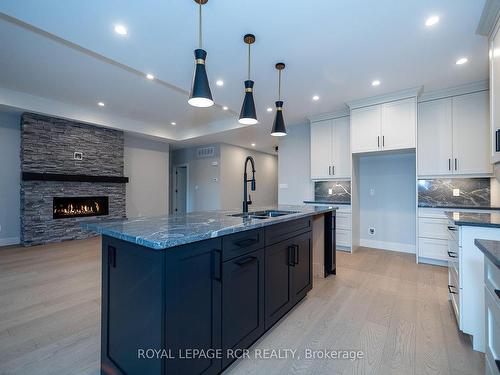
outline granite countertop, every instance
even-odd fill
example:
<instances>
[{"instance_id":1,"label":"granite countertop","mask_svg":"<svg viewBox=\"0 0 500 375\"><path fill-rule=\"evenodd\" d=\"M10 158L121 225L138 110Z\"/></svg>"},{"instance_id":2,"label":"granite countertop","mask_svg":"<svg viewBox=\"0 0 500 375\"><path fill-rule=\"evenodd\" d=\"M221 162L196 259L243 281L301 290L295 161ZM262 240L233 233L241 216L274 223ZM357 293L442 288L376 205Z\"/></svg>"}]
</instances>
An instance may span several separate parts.
<instances>
[{"instance_id":1,"label":"granite countertop","mask_svg":"<svg viewBox=\"0 0 500 375\"><path fill-rule=\"evenodd\" d=\"M475 244L485 255L489 260L499 268L500 268L500 241L489 240L475 239Z\"/></svg>"},{"instance_id":2,"label":"granite countertop","mask_svg":"<svg viewBox=\"0 0 500 375\"><path fill-rule=\"evenodd\" d=\"M432 204L424 203L419 203L418 206L420 208L433 208L454 209L460 209L481 210L500 210L500 207L496 206L483 206L451 205Z\"/></svg>"},{"instance_id":3,"label":"granite countertop","mask_svg":"<svg viewBox=\"0 0 500 375\"><path fill-rule=\"evenodd\" d=\"M462 226L470 226L487 227L500 228L500 212L493 212L489 213L483 212L454 212L446 211L445 214L455 225Z\"/></svg>"},{"instance_id":4,"label":"granite countertop","mask_svg":"<svg viewBox=\"0 0 500 375\"><path fill-rule=\"evenodd\" d=\"M263 209L294 211L297 213L279 217L264 219L253 219L228 216L240 211L209 211L170 215L159 217L146 217L118 220L87 222L80 224L84 229L154 249L159 250L207 239L214 238L229 234L253 229L300 218L322 214L336 210L336 207L316 206L309 205L305 206L278 205L278 206L259 208L252 207L249 211L257 211Z\"/></svg>"},{"instance_id":5,"label":"granite countertop","mask_svg":"<svg viewBox=\"0 0 500 375\"><path fill-rule=\"evenodd\" d=\"M342 202L338 201L330 202L332 201L310 200L306 200L302 202L306 204L318 204L325 205L323 204L330 205L351 205L351 203L349 202Z\"/></svg>"}]
</instances>

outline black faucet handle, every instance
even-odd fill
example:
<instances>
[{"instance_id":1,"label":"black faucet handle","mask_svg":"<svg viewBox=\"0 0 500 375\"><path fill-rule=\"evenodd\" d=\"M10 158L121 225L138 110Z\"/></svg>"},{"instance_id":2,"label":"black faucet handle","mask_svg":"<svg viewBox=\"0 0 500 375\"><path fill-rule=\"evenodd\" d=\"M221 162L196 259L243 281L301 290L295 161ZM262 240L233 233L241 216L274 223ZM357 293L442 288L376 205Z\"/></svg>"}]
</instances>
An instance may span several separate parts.
<instances>
[{"instance_id":1,"label":"black faucet handle","mask_svg":"<svg viewBox=\"0 0 500 375\"><path fill-rule=\"evenodd\" d=\"M252 204L251 196L249 193L247 203L248 205Z\"/></svg>"},{"instance_id":2,"label":"black faucet handle","mask_svg":"<svg viewBox=\"0 0 500 375\"><path fill-rule=\"evenodd\" d=\"M256 184L255 177L253 177L251 181L251 190L254 191L256 190Z\"/></svg>"}]
</instances>

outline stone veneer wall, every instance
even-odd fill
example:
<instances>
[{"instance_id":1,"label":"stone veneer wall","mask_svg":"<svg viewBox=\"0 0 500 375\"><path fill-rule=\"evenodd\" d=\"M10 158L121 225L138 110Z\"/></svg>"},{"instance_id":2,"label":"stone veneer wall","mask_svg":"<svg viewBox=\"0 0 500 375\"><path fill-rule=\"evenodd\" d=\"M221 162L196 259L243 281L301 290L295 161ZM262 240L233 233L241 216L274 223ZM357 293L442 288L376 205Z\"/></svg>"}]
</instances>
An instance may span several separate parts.
<instances>
[{"instance_id":1,"label":"stone veneer wall","mask_svg":"<svg viewBox=\"0 0 500 375\"><path fill-rule=\"evenodd\" d=\"M21 144L21 171L26 172L94 175L123 176L124 164L124 137L123 132L57 118L27 113L22 115ZM80 222L91 220L104 220L112 218L124 218L126 210L125 184L109 183L35 181L21 181L21 242L25 245L31 245L85 238L94 235L80 229ZM109 196L109 215L98 217L53 219L52 202L54 196ZM74 152L83 152L83 161L76 161L73 157Z\"/></svg>"}]
</instances>

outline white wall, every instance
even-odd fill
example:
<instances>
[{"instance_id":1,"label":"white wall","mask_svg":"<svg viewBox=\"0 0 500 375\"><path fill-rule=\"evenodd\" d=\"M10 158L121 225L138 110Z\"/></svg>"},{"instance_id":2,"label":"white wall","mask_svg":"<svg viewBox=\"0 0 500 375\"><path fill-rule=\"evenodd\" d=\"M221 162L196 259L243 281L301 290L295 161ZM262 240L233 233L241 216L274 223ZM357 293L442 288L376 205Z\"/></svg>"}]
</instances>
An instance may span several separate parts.
<instances>
[{"instance_id":1,"label":"white wall","mask_svg":"<svg viewBox=\"0 0 500 375\"><path fill-rule=\"evenodd\" d=\"M167 143L141 138L125 133L124 161L125 167L125 176L129 177L130 181L126 186L126 211L127 217L153 216L159 216L168 214L169 172L169 146Z\"/></svg>"},{"instance_id":2,"label":"white wall","mask_svg":"<svg viewBox=\"0 0 500 375\"><path fill-rule=\"evenodd\" d=\"M415 153L409 154L369 155L360 157L358 167L359 177L360 245L364 246L391 249L393 248L399 251L415 252L416 230L416 177ZM368 232L369 227L375 227L375 235L371 236Z\"/></svg>"},{"instance_id":3,"label":"white wall","mask_svg":"<svg viewBox=\"0 0 500 375\"><path fill-rule=\"evenodd\" d=\"M20 231L20 114L0 113L0 227L0 246L15 244L19 243Z\"/></svg>"},{"instance_id":4,"label":"white wall","mask_svg":"<svg viewBox=\"0 0 500 375\"><path fill-rule=\"evenodd\" d=\"M243 170L246 157L250 156L254 157L256 173L255 172L256 185L256 191L250 191L250 184L248 184L248 189L253 203L250 210L254 207L260 207L274 205L278 204L278 161L276 156L239 147L225 144L220 145L221 158L220 181L220 209L241 209L243 198ZM249 162L247 171L249 180L251 177L251 166Z\"/></svg>"},{"instance_id":5,"label":"white wall","mask_svg":"<svg viewBox=\"0 0 500 375\"><path fill-rule=\"evenodd\" d=\"M278 180L279 184L278 197L279 204L303 204L303 200L308 200L313 198L313 185L310 179L310 128L309 124L302 125L292 126L287 128L288 135L281 140L280 139L278 157Z\"/></svg>"}]
</instances>

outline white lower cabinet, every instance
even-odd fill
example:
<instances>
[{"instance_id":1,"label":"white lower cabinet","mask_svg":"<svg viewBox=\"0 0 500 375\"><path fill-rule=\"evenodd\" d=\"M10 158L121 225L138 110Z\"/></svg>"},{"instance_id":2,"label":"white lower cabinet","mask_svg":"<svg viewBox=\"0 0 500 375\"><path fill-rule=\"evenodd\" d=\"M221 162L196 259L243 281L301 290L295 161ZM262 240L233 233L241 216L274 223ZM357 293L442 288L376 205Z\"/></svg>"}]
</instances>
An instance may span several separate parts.
<instances>
[{"instance_id":1,"label":"white lower cabinet","mask_svg":"<svg viewBox=\"0 0 500 375\"><path fill-rule=\"evenodd\" d=\"M448 249L448 240L439 239L425 238L419 237L419 244L418 242L419 250L419 256L425 258L439 260L447 261L449 258L447 253Z\"/></svg>"},{"instance_id":2,"label":"white lower cabinet","mask_svg":"<svg viewBox=\"0 0 500 375\"><path fill-rule=\"evenodd\" d=\"M352 242L352 233L351 229L352 225L351 220L351 206L340 206L336 213L336 244L338 250L343 250L350 251Z\"/></svg>"},{"instance_id":3,"label":"white lower cabinet","mask_svg":"<svg viewBox=\"0 0 500 375\"><path fill-rule=\"evenodd\" d=\"M444 265L451 259L448 253L448 220L442 209L429 209L419 208L418 227L418 257L420 262L439 261Z\"/></svg>"},{"instance_id":4,"label":"white lower cabinet","mask_svg":"<svg viewBox=\"0 0 500 375\"><path fill-rule=\"evenodd\" d=\"M485 293L485 310L486 332L486 351L485 349L486 358L485 365L487 374L500 374L500 371L497 365L497 361L500 361L500 297L497 293L500 288L500 269L493 264L489 259L485 257Z\"/></svg>"}]
</instances>

